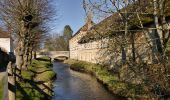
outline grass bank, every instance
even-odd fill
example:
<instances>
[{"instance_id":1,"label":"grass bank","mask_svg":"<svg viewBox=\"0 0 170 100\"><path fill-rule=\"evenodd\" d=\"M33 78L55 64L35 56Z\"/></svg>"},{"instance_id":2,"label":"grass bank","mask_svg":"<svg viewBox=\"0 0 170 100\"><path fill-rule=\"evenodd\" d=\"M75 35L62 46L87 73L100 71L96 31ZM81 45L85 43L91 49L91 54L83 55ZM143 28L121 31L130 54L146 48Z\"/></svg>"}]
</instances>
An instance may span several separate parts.
<instances>
[{"instance_id":1,"label":"grass bank","mask_svg":"<svg viewBox=\"0 0 170 100\"><path fill-rule=\"evenodd\" d=\"M69 64L71 69L77 71L81 72L88 73L96 77L98 81L102 83L108 90L114 94L121 96L132 98L144 100L145 99L147 99L147 94L145 88L141 85L137 85L129 83L124 83L126 82L119 81L118 77L109 71L104 67L100 65L95 64L82 61L72 60L68 59L70 60L66 60L65 63Z\"/></svg>"},{"instance_id":2,"label":"grass bank","mask_svg":"<svg viewBox=\"0 0 170 100\"><path fill-rule=\"evenodd\" d=\"M52 88L52 82L56 77L55 71L54 73L51 66L51 64L50 59L46 57L42 57L32 61L32 63L28 68L28 70L22 71L22 78L24 78L20 81L17 81L16 83L17 87L16 96L17 100L49 100L51 97L53 93Z\"/></svg>"}]
</instances>

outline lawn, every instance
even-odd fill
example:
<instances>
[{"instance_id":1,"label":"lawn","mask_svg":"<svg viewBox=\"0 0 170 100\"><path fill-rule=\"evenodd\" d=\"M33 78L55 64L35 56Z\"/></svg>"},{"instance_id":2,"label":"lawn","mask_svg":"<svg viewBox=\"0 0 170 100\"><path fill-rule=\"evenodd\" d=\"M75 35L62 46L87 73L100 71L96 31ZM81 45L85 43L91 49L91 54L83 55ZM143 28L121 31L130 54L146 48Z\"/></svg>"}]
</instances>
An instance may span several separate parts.
<instances>
[{"instance_id":1,"label":"lawn","mask_svg":"<svg viewBox=\"0 0 170 100\"><path fill-rule=\"evenodd\" d=\"M52 65L49 58L47 57L43 57L32 61L31 67L30 65L28 68L28 70L22 71L22 75L23 79L22 81L18 81L16 82L17 86L17 100L45 100L50 99L53 93L52 88L52 81L55 79L56 75L53 71L52 69Z\"/></svg>"}]
</instances>

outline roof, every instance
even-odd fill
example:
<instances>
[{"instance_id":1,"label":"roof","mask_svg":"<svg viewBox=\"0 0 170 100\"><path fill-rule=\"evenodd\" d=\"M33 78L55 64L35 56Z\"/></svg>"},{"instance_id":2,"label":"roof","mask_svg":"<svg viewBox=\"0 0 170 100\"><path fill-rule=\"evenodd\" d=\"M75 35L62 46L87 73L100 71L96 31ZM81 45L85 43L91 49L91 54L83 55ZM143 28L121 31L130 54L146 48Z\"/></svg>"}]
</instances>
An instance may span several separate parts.
<instances>
[{"instance_id":1,"label":"roof","mask_svg":"<svg viewBox=\"0 0 170 100\"><path fill-rule=\"evenodd\" d=\"M1 29L0 30L0 38L10 38L10 34L9 33L4 31Z\"/></svg>"},{"instance_id":2,"label":"roof","mask_svg":"<svg viewBox=\"0 0 170 100\"><path fill-rule=\"evenodd\" d=\"M81 27L72 37L70 40L76 36L82 31L88 31L88 25L89 23L87 23ZM91 24L93 27L94 23L93 21L90 21L90 25Z\"/></svg>"},{"instance_id":3,"label":"roof","mask_svg":"<svg viewBox=\"0 0 170 100\"><path fill-rule=\"evenodd\" d=\"M119 33L123 33L124 31L124 24L122 22L122 18L121 20L120 16L118 12L113 13L111 16L110 16L105 19L99 23L95 25L90 29L92 30L89 30L87 35L84 36L77 42L81 43L85 43L96 40L96 39L100 39L101 37L104 38L102 37L107 37L111 35L112 36L118 33L119 35ZM139 12L140 18L141 16L141 20L143 24L143 25L147 25L148 24L153 23L153 15L152 13L153 11L154 10L146 7L141 9L143 12L147 12L151 14L140 14ZM137 14L130 13L126 14L128 15L130 20L128 20L128 30L137 29L141 29L139 20L138 19L136 15ZM133 5L129 5L127 11L128 12L134 12L134 10ZM170 16L170 8L169 8L165 10L165 13L167 17ZM170 6L170 2L168 0L167 6ZM124 12L124 9L126 8L124 8L119 11ZM137 10L138 8L138 6L135 6ZM141 10L140 8L139 10Z\"/></svg>"}]
</instances>

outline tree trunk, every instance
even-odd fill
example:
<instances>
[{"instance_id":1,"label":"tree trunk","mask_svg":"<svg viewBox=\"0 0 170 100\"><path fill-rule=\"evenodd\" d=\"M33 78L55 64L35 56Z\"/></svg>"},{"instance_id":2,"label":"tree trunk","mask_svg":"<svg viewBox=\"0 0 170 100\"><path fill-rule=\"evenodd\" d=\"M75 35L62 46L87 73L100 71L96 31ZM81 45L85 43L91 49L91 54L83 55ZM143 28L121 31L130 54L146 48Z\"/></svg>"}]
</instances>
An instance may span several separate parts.
<instances>
[{"instance_id":1,"label":"tree trunk","mask_svg":"<svg viewBox=\"0 0 170 100\"><path fill-rule=\"evenodd\" d=\"M37 58L36 51L34 51L34 59L36 59Z\"/></svg>"},{"instance_id":2,"label":"tree trunk","mask_svg":"<svg viewBox=\"0 0 170 100\"><path fill-rule=\"evenodd\" d=\"M131 33L132 45L132 55L133 63L137 62L136 61L135 48L135 42L134 37L134 33Z\"/></svg>"},{"instance_id":3,"label":"tree trunk","mask_svg":"<svg viewBox=\"0 0 170 100\"><path fill-rule=\"evenodd\" d=\"M28 46L26 47L25 48L24 59L24 63L22 67L22 69L26 70L27 68L28 70L29 60L29 51L30 53L29 48Z\"/></svg>"},{"instance_id":4,"label":"tree trunk","mask_svg":"<svg viewBox=\"0 0 170 100\"><path fill-rule=\"evenodd\" d=\"M168 29L168 25L165 17L165 11L164 13L166 0L162 0L159 2L159 6L161 18L161 22L162 32L163 43L164 55L167 47L167 44L169 40L170 37L170 33Z\"/></svg>"},{"instance_id":5,"label":"tree trunk","mask_svg":"<svg viewBox=\"0 0 170 100\"><path fill-rule=\"evenodd\" d=\"M160 37L160 34L162 34L162 30L161 32L159 25L160 27L159 23L158 19L159 21L158 13L158 9L159 11L158 6L158 0L153 0L154 8L154 20L155 28L156 28L154 32L153 33L155 37L156 43L156 47L158 52L156 54L157 57L160 63L161 62L164 60L164 53L163 50L164 52L162 45Z\"/></svg>"},{"instance_id":6,"label":"tree trunk","mask_svg":"<svg viewBox=\"0 0 170 100\"><path fill-rule=\"evenodd\" d=\"M127 59L126 54L126 50L125 45L126 47L126 41L125 34L126 32L122 35L121 40L122 40L121 47L122 59L122 63L125 64Z\"/></svg>"},{"instance_id":7,"label":"tree trunk","mask_svg":"<svg viewBox=\"0 0 170 100\"><path fill-rule=\"evenodd\" d=\"M29 66L32 62L32 51L29 52L28 61Z\"/></svg>"},{"instance_id":8,"label":"tree trunk","mask_svg":"<svg viewBox=\"0 0 170 100\"><path fill-rule=\"evenodd\" d=\"M18 44L18 46L16 50L16 62L17 68L16 73L18 77L17 76L17 80L19 78L21 78L21 70L24 63L24 59L23 58L24 54L24 50L23 41L20 41Z\"/></svg>"},{"instance_id":9,"label":"tree trunk","mask_svg":"<svg viewBox=\"0 0 170 100\"><path fill-rule=\"evenodd\" d=\"M163 50L161 41L160 36L161 32L162 33L160 29L159 28L158 14L158 4L157 0L154 0L154 20L156 31L154 33L155 36L157 49L160 54L163 54Z\"/></svg>"},{"instance_id":10,"label":"tree trunk","mask_svg":"<svg viewBox=\"0 0 170 100\"><path fill-rule=\"evenodd\" d=\"M126 56L125 43L125 35L123 33L122 40L121 48L122 56L122 63L125 64L126 62Z\"/></svg>"}]
</instances>

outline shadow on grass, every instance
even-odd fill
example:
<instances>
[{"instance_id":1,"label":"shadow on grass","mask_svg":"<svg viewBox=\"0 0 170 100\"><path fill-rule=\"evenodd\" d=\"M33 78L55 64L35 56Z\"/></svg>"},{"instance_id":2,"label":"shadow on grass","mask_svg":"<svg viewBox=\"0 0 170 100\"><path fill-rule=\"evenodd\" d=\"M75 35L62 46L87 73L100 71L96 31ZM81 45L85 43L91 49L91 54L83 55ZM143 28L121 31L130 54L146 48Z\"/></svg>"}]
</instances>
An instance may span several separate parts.
<instances>
[{"instance_id":1,"label":"shadow on grass","mask_svg":"<svg viewBox=\"0 0 170 100\"><path fill-rule=\"evenodd\" d=\"M30 96L29 96L25 90L24 90L22 86L21 88L21 85L17 82L16 81L17 91L19 91L22 95L24 97L16 97L24 100L31 100Z\"/></svg>"},{"instance_id":2,"label":"shadow on grass","mask_svg":"<svg viewBox=\"0 0 170 100\"><path fill-rule=\"evenodd\" d=\"M32 80L24 79L21 77L17 75L15 76L17 77L22 80L19 80L21 81L16 82L17 90L20 94L20 95L16 97L22 100L34 100L34 99L38 100L36 99L41 100L50 100L52 97L53 96L49 94L44 91L45 90L46 90L51 93L53 93L53 90L49 88L45 83L44 85L44 81L40 81L36 82ZM22 83L22 87L21 85ZM41 85L41 89L40 87Z\"/></svg>"},{"instance_id":3,"label":"shadow on grass","mask_svg":"<svg viewBox=\"0 0 170 100\"><path fill-rule=\"evenodd\" d=\"M41 74L45 72L52 71L50 70L46 70L38 72L31 70L29 70L35 74Z\"/></svg>"},{"instance_id":4,"label":"shadow on grass","mask_svg":"<svg viewBox=\"0 0 170 100\"><path fill-rule=\"evenodd\" d=\"M50 58L46 59L48 58L44 59L46 58L36 58L36 60L41 61L50 61Z\"/></svg>"}]
</instances>

